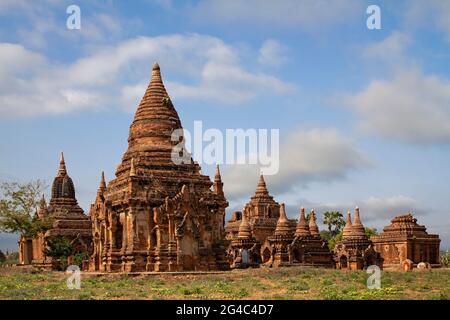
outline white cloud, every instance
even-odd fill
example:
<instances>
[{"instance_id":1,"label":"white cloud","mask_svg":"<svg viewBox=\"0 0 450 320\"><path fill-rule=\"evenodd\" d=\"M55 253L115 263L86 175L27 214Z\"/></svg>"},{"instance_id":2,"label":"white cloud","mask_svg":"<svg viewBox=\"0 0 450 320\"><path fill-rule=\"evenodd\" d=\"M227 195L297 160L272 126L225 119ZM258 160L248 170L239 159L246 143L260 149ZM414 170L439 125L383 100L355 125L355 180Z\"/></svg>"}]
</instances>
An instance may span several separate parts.
<instances>
[{"instance_id":1,"label":"white cloud","mask_svg":"<svg viewBox=\"0 0 450 320\"><path fill-rule=\"evenodd\" d=\"M261 96L284 94L294 89L293 85L268 74L251 72L241 65L238 49L214 37L193 34L187 35L175 35L154 37L139 37L124 41L113 47L105 46L99 48L91 54L68 64L51 63L45 56L26 49L22 45L14 44L0 43L0 83L4 84L0 89L0 115L30 116L48 113L63 113L83 109L115 108L124 107L134 110L144 92L149 79L151 63L157 60L163 68L182 78L184 82L167 81L168 89L171 95L180 98L187 98L209 100L226 104L238 104Z\"/></svg>"},{"instance_id":2,"label":"white cloud","mask_svg":"<svg viewBox=\"0 0 450 320\"><path fill-rule=\"evenodd\" d=\"M308 130L298 130L291 132L280 146L280 152L279 173L265 178L271 193L280 193L287 192L300 185L304 185L314 181L331 181L344 178L349 172L370 166L370 161L347 140L334 129L312 129ZM223 170L224 188L229 199L248 198L254 192L260 170L256 165L235 165Z\"/></svg>"},{"instance_id":3,"label":"white cloud","mask_svg":"<svg viewBox=\"0 0 450 320\"><path fill-rule=\"evenodd\" d=\"M430 0L426 1L418 0L414 0L407 3L410 4L409 5L406 11L406 23L408 27L417 27L425 23L429 23L434 24L435 27L446 35L448 41L450 41L450 2L447 0Z\"/></svg>"},{"instance_id":4,"label":"white cloud","mask_svg":"<svg viewBox=\"0 0 450 320\"><path fill-rule=\"evenodd\" d=\"M401 64L405 58L404 54L407 47L411 42L411 38L404 33L397 31L393 31L389 36L382 40L369 45L365 49L364 47L363 56L370 59L378 59L383 62Z\"/></svg>"},{"instance_id":5,"label":"white cloud","mask_svg":"<svg viewBox=\"0 0 450 320\"><path fill-rule=\"evenodd\" d=\"M359 14L364 14L363 3L353 0L307 0L303 1L293 0L266 1L252 0L243 1L233 0L209 0L200 2L192 9L192 13L195 20L200 21L205 21L209 23L219 23L225 25L236 24L244 24L248 26L265 26L269 28L287 27L298 28L309 31L322 29L339 24L346 23Z\"/></svg>"},{"instance_id":6,"label":"white cloud","mask_svg":"<svg viewBox=\"0 0 450 320\"><path fill-rule=\"evenodd\" d=\"M264 65L281 65L287 61L286 52L286 47L282 44L277 41L272 39L267 39L263 44L259 51L258 62Z\"/></svg>"},{"instance_id":7,"label":"white cloud","mask_svg":"<svg viewBox=\"0 0 450 320\"><path fill-rule=\"evenodd\" d=\"M360 120L359 127L366 132L376 133L386 137L410 143L426 144L431 143L450 143L450 81L434 75L425 75L417 69L412 69L407 71L397 71L393 78L389 80L374 80L362 91L345 99L345 103L356 112Z\"/></svg>"},{"instance_id":8,"label":"white cloud","mask_svg":"<svg viewBox=\"0 0 450 320\"><path fill-rule=\"evenodd\" d=\"M425 208L424 208L414 199L410 197L402 195L396 195L398 196L386 197L369 197L368 199L356 204L360 207L362 215L366 221L377 220L386 220L390 221L394 217L401 214L405 214L411 211L415 215L422 215L427 213Z\"/></svg>"},{"instance_id":9,"label":"white cloud","mask_svg":"<svg viewBox=\"0 0 450 320\"><path fill-rule=\"evenodd\" d=\"M405 214L411 212L416 216L421 216L427 214L430 210L425 208L415 199L411 197L403 195L394 195L396 196L384 197L380 197L372 196L368 198L347 203L312 203L304 199L301 205L310 208L314 208L320 215L324 212L329 211L339 211L344 214L350 209L352 216L354 215L354 209L357 205L360 209L360 214L363 222L371 222L375 221L378 226L381 222L383 226L388 224L391 219L398 215ZM298 212L299 208L296 206L290 205L291 211Z\"/></svg>"}]
</instances>

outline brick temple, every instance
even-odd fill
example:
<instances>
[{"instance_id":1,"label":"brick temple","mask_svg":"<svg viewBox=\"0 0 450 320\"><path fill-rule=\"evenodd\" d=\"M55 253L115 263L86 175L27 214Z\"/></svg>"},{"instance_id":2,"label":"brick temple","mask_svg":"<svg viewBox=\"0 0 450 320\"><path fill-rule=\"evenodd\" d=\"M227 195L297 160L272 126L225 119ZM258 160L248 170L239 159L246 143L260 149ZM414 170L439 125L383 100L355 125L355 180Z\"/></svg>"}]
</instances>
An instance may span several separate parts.
<instances>
[{"instance_id":1,"label":"brick temple","mask_svg":"<svg viewBox=\"0 0 450 320\"><path fill-rule=\"evenodd\" d=\"M334 257L337 269L343 269L358 270L365 269L371 265L376 265L382 268L383 266L383 260L379 252L376 251L373 243L365 233L365 229L360 218L360 211L358 207L355 208L354 220L352 224L350 211L347 212L347 219L343 231L342 240L337 242L334 249Z\"/></svg>"},{"instance_id":2,"label":"brick temple","mask_svg":"<svg viewBox=\"0 0 450 320\"><path fill-rule=\"evenodd\" d=\"M93 226L94 252L91 258L90 269L102 271L175 271L198 270L222 270L230 268L226 256L226 245L224 229L225 209L228 205L222 189L223 186L219 170L213 183L209 177L200 173L200 166L191 159L188 163L176 164L172 161L172 149L179 141L174 142L171 138L174 130L182 129L181 122L163 83L159 65L154 64L150 83L138 107L129 131L128 146L116 171L115 178L105 185L103 175L95 202L91 207L90 214Z\"/></svg>"},{"instance_id":3,"label":"brick temple","mask_svg":"<svg viewBox=\"0 0 450 320\"><path fill-rule=\"evenodd\" d=\"M41 219L48 217L52 217L52 227L44 233L39 233L36 237L32 238L21 237L19 241L19 260L21 264L32 264L38 267L49 269L54 268L59 262L58 258L46 257L44 253L49 238L54 237L62 237L69 240L73 248L72 255L79 253L90 253L92 242L92 231L89 217L85 215L78 203L75 194L75 188L72 180L67 171L63 153L61 153L60 163L57 174L53 181L50 201L48 206L43 195L39 207L36 213L36 218Z\"/></svg>"},{"instance_id":4,"label":"brick temple","mask_svg":"<svg viewBox=\"0 0 450 320\"><path fill-rule=\"evenodd\" d=\"M332 254L328 248L327 244L320 236L314 210L311 210L309 223L305 221L304 208L301 209L299 220L288 219L285 210L285 205L275 201L269 193L263 175L259 179L255 193L244 207L243 211L235 211L226 226L227 239L231 240L229 255L231 268L241 268L250 267L261 264L274 267L298 265L311 265L329 267L333 266Z\"/></svg>"},{"instance_id":5,"label":"brick temple","mask_svg":"<svg viewBox=\"0 0 450 320\"><path fill-rule=\"evenodd\" d=\"M42 197L35 218L54 217L52 229L33 238L21 237L19 243L20 263L54 269L55 260L43 254L50 236L66 237L72 244L75 252L87 252L91 258L85 262L90 271L112 272L157 271L199 271L254 267L311 266L345 269L363 269L374 264L382 267L407 265L409 270L422 261L432 267L439 267L439 236L427 233L425 227L417 224L417 220L410 214L395 217L379 236L368 237L362 224L359 209L355 209L353 222L349 211L341 239L331 252L320 234L314 210L306 218L304 207L300 209L298 220L288 218L285 205L277 202L269 192L264 177L260 175L254 194L241 210L233 213L225 226L225 209L229 206L224 194L220 169L217 165L213 181L207 176L201 174L201 168L187 153L183 152L183 163L177 164L173 162L174 147L184 140L172 141L172 133L183 128L181 122L163 83L159 65L154 63L150 82L135 114L129 130L128 146L112 180L107 183L102 172L95 200L87 217L78 205L73 182L68 175L63 154L53 183L49 206Z\"/></svg>"},{"instance_id":6,"label":"brick temple","mask_svg":"<svg viewBox=\"0 0 450 320\"><path fill-rule=\"evenodd\" d=\"M391 220L391 224L385 227L382 233L376 236L372 236L371 239L377 250L384 259L385 266L397 266L406 260L410 260L415 266L421 262L426 262L434 266L439 266L440 262L439 257L439 252L440 240L438 235L428 234L425 226L417 224L417 219L410 213L404 215L400 215Z\"/></svg>"}]
</instances>

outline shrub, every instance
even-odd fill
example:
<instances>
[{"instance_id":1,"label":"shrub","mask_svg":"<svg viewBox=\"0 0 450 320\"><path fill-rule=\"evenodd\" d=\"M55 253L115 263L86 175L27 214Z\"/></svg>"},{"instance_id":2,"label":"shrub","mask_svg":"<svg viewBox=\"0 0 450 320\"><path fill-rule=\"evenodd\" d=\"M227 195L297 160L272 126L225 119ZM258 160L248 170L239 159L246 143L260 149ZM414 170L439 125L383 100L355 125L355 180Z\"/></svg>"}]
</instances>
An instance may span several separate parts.
<instances>
[{"instance_id":1,"label":"shrub","mask_svg":"<svg viewBox=\"0 0 450 320\"><path fill-rule=\"evenodd\" d=\"M441 264L446 267L450 266L450 250L446 250L448 251L441 252L440 261L441 259Z\"/></svg>"}]
</instances>

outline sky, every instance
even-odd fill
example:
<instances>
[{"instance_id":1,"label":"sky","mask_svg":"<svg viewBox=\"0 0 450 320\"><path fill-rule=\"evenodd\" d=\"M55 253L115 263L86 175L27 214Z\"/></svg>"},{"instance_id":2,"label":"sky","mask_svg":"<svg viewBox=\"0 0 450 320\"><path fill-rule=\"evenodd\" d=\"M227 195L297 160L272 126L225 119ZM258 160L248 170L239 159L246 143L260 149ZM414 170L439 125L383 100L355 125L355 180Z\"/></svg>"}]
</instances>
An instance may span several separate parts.
<instances>
[{"instance_id":1,"label":"sky","mask_svg":"<svg viewBox=\"0 0 450 320\"><path fill-rule=\"evenodd\" d=\"M52 181L57 171L60 151L64 151L68 172L75 184L78 201L86 213L94 200L102 169L107 180L111 180L127 146L128 131L135 111L149 81L153 62L159 63L165 84L185 129L192 130L195 121L203 120L203 127L222 130L242 128L280 129L280 169L276 175L266 176L267 187L276 201L286 203L288 217L297 218L300 207L315 208L321 228L321 214L328 210L346 211L359 205L363 224L381 231L395 215L412 211L429 232L441 236L441 249L450 249L450 198L448 194L450 151L450 2L445 0L375 1L353 0L316 0L244 1L222 0L194 1L146 0L126 1L0 0L0 172L0 181L28 181L43 178L49 186L45 191L48 200ZM222 165L222 172L225 194L230 203L227 215L242 208L255 191L259 173L257 168L240 165ZM65 11L72 3L80 7L81 29L67 29L66 22L70 15ZM381 16L381 29L368 29L367 6L379 5ZM17 250L17 235L0 234L0 250ZM200 163L204 174L214 175L214 166Z\"/></svg>"}]
</instances>

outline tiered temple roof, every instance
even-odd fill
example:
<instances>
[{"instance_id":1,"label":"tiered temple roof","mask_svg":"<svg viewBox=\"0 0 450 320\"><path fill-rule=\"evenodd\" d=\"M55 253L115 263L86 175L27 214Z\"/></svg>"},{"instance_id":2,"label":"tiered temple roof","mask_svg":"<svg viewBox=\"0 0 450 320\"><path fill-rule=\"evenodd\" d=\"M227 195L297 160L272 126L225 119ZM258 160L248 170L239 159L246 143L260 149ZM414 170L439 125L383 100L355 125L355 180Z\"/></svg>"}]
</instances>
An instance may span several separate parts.
<instances>
[{"instance_id":1,"label":"tiered temple roof","mask_svg":"<svg viewBox=\"0 0 450 320\"><path fill-rule=\"evenodd\" d=\"M88 217L84 213L82 209L78 204L75 193L75 188L72 180L67 172L66 166L63 153L61 153L60 162L57 175L54 179L52 186L52 193L50 201L46 211L49 214L54 218L53 227L47 231L46 236L84 237L90 240L91 234L91 225Z\"/></svg>"}]
</instances>

